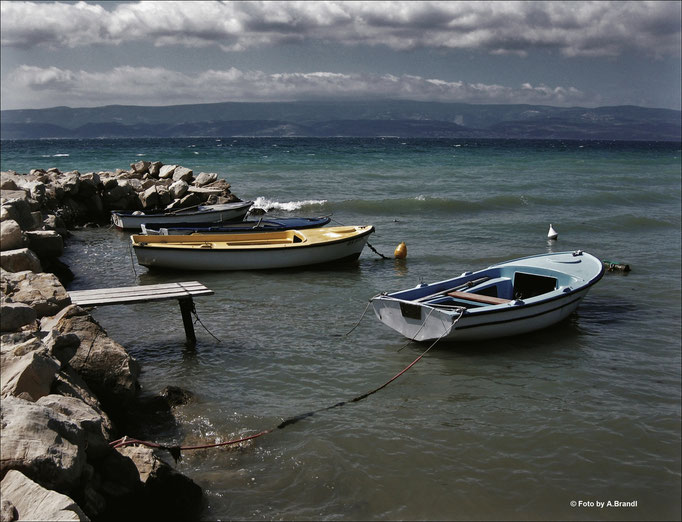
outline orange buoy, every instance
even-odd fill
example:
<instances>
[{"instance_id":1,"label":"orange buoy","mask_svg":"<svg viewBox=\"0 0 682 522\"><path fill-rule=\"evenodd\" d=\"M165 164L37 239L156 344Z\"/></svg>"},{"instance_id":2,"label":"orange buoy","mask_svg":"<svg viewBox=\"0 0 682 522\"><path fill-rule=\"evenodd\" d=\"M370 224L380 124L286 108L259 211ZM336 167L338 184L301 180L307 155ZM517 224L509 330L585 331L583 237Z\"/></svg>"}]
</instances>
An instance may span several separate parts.
<instances>
[{"instance_id":1,"label":"orange buoy","mask_svg":"<svg viewBox=\"0 0 682 522\"><path fill-rule=\"evenodd\" d=\"M401 242L396 248L394 252L394 255L396 259L405 259L407 255L407 248L405 242Z\"/></svg>"}]
</instances>

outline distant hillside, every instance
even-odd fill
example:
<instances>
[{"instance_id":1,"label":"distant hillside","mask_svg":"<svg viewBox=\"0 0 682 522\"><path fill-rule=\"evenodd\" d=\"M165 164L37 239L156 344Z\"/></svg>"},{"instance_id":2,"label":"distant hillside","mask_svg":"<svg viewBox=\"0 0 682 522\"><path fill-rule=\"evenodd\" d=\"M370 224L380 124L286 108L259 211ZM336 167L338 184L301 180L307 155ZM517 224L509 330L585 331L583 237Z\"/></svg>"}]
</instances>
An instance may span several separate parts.
<instances>
[{"instance_id":1,"label":"distant hillside","mask_svg":"<svg viewBox=\"0 0 682 522\"><path fill-rule=\"evenodd\" d=\"M159 107L137 106L108 106L92 108L57 107L46 109L1 111L0 116L1 139L126 137L247 136L297 136L320 137L342 136L361 137L386 136L415 137L586 139L668 141L681 141L681 111L627 106L588 108L575 107L569 108L526 105L474 105L470 104L383 100L379 101L326 101L259 103L228 103L183 105Z\"/></svg>"}]
</instances>

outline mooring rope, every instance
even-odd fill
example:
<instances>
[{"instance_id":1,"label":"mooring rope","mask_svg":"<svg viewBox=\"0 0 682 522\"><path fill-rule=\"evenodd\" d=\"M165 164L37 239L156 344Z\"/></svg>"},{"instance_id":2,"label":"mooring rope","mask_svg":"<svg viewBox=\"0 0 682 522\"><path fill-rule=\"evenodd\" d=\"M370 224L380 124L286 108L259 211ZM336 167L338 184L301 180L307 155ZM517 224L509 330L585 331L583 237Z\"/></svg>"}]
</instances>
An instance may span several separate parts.
<instances>
[{"instance_id":1,"label":"mooring rope","mask_svg":"<svg viewBox=\"0 0 682 522\"><path fill-rule=\"evenodd\" d=\"M197 312L195 303L192 300L192 307L191 312L195 317L194 325L198 322L206 331L208 333L217 341L220 343L222 343L221 339L220 339L213 334L204 324L199 317Z\"/></svg>"},{"instance_id":2,"label":"mooring rope","mask_svg":"<svg viewBox=\"0 0 682 522\"><path fill-rule=\"evenodd\" d=\"M359 319L355 324L348 332L343 335L347 336L351 333L358 327L368 310L371 303L375 296L369 300L362 314Z\"/></svg>"},{"instance_id":3,"label":"mooring rope","mask_svg":"<svg viewBox=\"0 0 682 522\"><path fill-rule=\"evenodd\" d=\"M110 443L111 448L119 448L131 445L140 445L169 451L176 461L181 458L181 451L216 448L224 446L233 445L258 438L273 432L278 429L282 429L304 419L321 412L328 411L347 404L361 401L383 389L400 377L416 364L444 337L451 332L455 325L464 314L463 309L460 314L444 332L415 359L408 365L380 386L346 401L342 401L330 406L288 418L275 427L247 436L223 442L191 446L167 445L130 438L125 436Z\"/></svg>"},{"instance_id":4,"label":"mooring rope","mask_svg":"<svg viewBox=\"0 0 682 522\"><path fill-rule=\"evenodd\" d=\"M368 241L366 244L371 250L382 258L387 260L391 258L384 255L377 251ZM330 216L330 220L342 226L348 226L331 217L331 214Z\"/></svg>"},{"instance_id":5,"label":"mooring rope","mask_svg":"<svg viewBox=\"0 0 682 522\"><path fill-rule=\"evenodd\" d=\"M371 250L382 258L387 260L390 259L390 258L384 255L379 252L368 242L367 241L367 245Z\"/></svg>"}]
</instances>

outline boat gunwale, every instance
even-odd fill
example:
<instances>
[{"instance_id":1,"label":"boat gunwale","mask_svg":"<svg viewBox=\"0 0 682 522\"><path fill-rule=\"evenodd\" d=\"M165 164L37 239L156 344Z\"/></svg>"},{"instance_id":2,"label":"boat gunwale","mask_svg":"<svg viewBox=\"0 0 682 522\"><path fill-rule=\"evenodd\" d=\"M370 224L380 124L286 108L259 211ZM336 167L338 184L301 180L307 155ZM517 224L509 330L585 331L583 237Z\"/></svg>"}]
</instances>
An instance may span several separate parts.
<instances>
[{"instance_id":1,"label":"boat gunwale","mask_svg":"<svg viewBox=\"0 0 682 522\"><path fill-rule=\"evenodd\" d=\"M521 300L523 304L515 305L515 299L508 303L482 306L465 310L463 317L473 317L494 314L500 314L540 306L573 296L577 293L589 290L594 285L601 280L605 272L605 267L600 262L600 270L596 276L575 288L566 287L555 296L543 298L541 297L552 292L541 294L525 300ZM370 301L391 300L410 304L439 311L444 314L453 316L459 313L455 310L448 310L432 306L427 302L420 302L392 297L396 294L415 289L407 289L387 294L373 297ZM468 275L475 276L489 269L498 268L517 261L560 254L567 254L567 252L552 254L542 254L535 256L531 256L501 263L473 272ZM446 283L464 276L457 277L433 283L435 285ZM524 318L504 320L503 322L519 320ZM559 309L566 305L551 309L554 310ZM527 300L541 298L531 302ZM470 328L479 325L471 325ZM524 266L518 268L528 268Z\"/></svg>"},{"instance_id":2,"label":"boat gunwale","mask_svg":"<svg viewBox=\"0 0 682 522\"><path fill-rule=\"evenodd\" d=\"M308 248L326 247L333 245L363 238L374 232L374 225L367 225L367 230L362 231L351 236L344 237L323 242L309 243L305 241L295 243L293 242L280 245L263 245L259 247L255 247L252 245L243 246L237 245L226 247L207 248L201 249L201 248L182 250L177 250L180 252L193 252L195 251L221 253L238 252L265 251L269 252L303 247ZM135 235L143 235L141 234L135 234L131 236L132 245L134 249L147 249L170 250L169 243L150 244L143 241L138 243L133 239ZM148 236L151 237L183 237L181 236ZM296 232L296 230L290 230L282 232Z\"/></svg>"}]
</instances>

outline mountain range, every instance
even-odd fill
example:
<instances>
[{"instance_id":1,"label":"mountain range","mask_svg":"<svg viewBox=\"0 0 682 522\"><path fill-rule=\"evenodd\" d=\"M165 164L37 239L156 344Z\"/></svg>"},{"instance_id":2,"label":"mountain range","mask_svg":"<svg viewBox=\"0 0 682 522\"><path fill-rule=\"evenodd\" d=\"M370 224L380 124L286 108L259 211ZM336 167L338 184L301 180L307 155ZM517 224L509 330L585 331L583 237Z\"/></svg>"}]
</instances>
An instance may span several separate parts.
<instances>
[{"instance_id":1,"label":"mountain range","mask_svg":"<svg viewBox=\"0 0 682 522\"><path fill-rule=\"evenodd\" d=\"M44 109L4 110L0 112L0 134L2 139L145 137L228 137L232 136L355 137L395 136L400 137L558 139L638 141L681 141L682 113L678 110L625 106L589 108L579 107L564 108L540 105L490 105L392 100L367 101L312 101L247 103L235 102L165 106L137 106L115 105L90 108L57 107Z\"/></svg>"}]
</instances>

